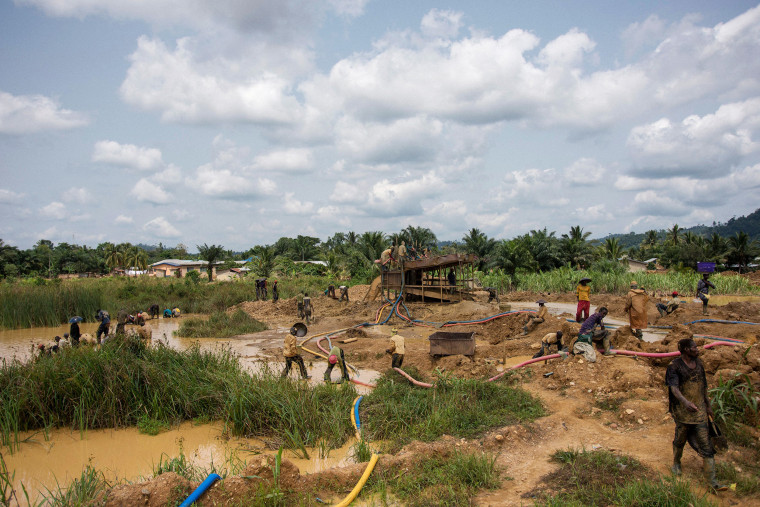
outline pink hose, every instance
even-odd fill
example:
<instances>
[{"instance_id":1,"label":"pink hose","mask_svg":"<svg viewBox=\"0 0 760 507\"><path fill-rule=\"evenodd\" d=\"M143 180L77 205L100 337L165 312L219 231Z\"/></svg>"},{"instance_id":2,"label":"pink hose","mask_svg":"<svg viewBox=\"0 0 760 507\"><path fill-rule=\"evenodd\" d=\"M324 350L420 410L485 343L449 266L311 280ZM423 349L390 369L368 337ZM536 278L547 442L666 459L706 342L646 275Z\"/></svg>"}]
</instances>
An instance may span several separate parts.
<instances>
[{"instance_id":1,"label":"pink hose","mask_svg":"<svg viewBox=\"0 0 760 507\"><path fill-rule=\"evenodd\" d=\"M561 357L561 354L550 354L552 355L542 356L538 358L534 358L512 366L507 370L487 380L488 381L492 381L496 380L504 375L509 371L534 363L542 361Z\"/></svg>"},{"instance_id":2,"label":"pink hose","mask_svg":"<svg viewBox=\"0 0 760 507\"><path fill-rule=\"evenodd\" d=\"M434 387L434 385L433 384L425 383L419 381L415 379L399 368L392 368L396 371L405 377L416 386L430 388Z\"/></svg>"},{"instance_id":3,"label":"pink hose","mask_svg":"<svg viewBox=\"0 0 760 507\"><path fill-rule=\"evenodd\" d=\"M355 383L355 384L370 388L375 388L376 386L377 385L365 383L354 379L351 379L351 382Z\"/></svg>"}]
</instances>

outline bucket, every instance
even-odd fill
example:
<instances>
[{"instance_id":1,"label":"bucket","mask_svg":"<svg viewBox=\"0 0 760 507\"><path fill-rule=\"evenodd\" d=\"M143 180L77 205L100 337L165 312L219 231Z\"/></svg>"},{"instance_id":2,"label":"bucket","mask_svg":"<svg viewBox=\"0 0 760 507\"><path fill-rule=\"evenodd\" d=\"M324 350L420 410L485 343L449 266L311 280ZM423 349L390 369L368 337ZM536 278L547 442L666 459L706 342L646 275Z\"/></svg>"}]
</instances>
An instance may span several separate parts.
<instances>
[{"instance_id":1,"label":"bucket","mask_svg":"<svg viewBox=\"0 0 760 507\"><path fill-rule=\"evenodd\" d=\"M296 331L295 335L298 337L302 337L306 335L308 330L306 325L301 322L296 322L291 328L291 329L295 329Z\"/></svg>"}]
</instances>

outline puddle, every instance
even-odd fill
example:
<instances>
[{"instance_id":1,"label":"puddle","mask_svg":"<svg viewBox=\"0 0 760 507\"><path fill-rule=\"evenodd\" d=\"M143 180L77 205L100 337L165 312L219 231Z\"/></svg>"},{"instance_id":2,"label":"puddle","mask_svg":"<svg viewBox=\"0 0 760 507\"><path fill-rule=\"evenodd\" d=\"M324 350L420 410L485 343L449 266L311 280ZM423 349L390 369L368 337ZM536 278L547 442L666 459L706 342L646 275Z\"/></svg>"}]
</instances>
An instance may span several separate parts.
<instances>
[{"instance_id":1,"label":"puddle","mask_svg":"<svg viewBox=\"0 0 760 507\"><path fill-rule=\"evenodd\" d=\"M524 355L526 356L522 356L506 357L504 359L504 368L507 369L511 368L511 367L529 360L532 359L532 356Z\"/></svg>"},{"instance_id":2,"label":"puddle","mask_svg":"<svg viewBox=\"0 0 760 507\"><path fill-rule=\"evenodd\" d=\"M212 462L220 467L231 457L249 462L258 454L276 454L260 439L236 438L226 439L223 435L223 423L196 425L188 422L154 437L139 433L136 428L97 430L90 430L83 434L67 429L57 429L50 432L49 439L45 440L43 433L25 433L21 438L29 438L13 456L4 451L3 455L11 475L15 474L14 487L19 495L23 495L21 484L30 492L30 498L38 498L39 492L55 488L56 484L67 485L75 478L79 478L82 470L88 464L105 473L108 480L126 479L134 482L152 476L154 465L158 464L162 456L172 458L179 456L181 450L192 464L210 469ZM307 449L310 459L296 458L291 451L284 451L283 455L294 463L302 473L313 473L337 466L343 466L353 462L350 453L356 440L352 439L341 448L330 450L328 456L320 456L320 449Z\"/></svg>"}]
</instances>

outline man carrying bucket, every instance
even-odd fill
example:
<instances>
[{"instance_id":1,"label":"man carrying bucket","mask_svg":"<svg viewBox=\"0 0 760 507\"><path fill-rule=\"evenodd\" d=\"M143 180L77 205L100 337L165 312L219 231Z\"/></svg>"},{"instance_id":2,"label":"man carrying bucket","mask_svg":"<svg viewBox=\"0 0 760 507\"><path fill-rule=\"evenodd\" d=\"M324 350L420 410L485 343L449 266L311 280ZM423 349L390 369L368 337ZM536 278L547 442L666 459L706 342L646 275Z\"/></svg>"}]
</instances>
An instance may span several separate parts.
<instances>
[{"instance_id":1,"label":"man carrying bucket","mask_svg":"<svg viewBox=\"0 0 760 507\"><path fill-rule=\"evenodd\" d=\"M293 362L295 362L299 367L301 375L303 379L310 379L311 377L307 373L303 358L298 352L297 340L296 339L297 329L294 325L290 330L290 334L285 338L283 352L286 362L286 366L281 375L283 378L288 376Z\"/></svg>"}]
</instances>

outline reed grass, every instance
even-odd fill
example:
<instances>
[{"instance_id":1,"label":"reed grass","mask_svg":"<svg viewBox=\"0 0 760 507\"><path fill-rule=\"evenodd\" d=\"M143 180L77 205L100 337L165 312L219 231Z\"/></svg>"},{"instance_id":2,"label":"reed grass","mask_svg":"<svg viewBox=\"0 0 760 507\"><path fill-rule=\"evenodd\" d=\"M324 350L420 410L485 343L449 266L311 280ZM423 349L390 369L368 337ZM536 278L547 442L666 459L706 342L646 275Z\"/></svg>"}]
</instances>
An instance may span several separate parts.
<instances>
[{"instance_id":1,"label":"reed grass","mask_svg":"<svg viewBox=\"0 0 760 507\"><path fill-rule=\"evenodd\" d=\"M181 320L178 330L174 333L178 336L194 338L207 337L223 338L245 334L259 332L268 329L267 325L251 317L241 309L237 309L234 313L230 314L223 312L214 312L208 319L198 318L190 318Z\"/></svg>"},{"instance_id":2,"label":"reed grass","mask_svg":"<svg viewBox=\"0 0 760 507\"><path fill-rule=\"evenodd\" d=\"M582 277L592 278L590 285L593 293L626 294L632 279L649 291L658 290L669 292L675 290L684 295L695 294L697 283L702 276L697 273L687 273L671 271L664 273L653 273L601 272L586 270L579 270L563 267L548 272L518 273L513 280L507 275L496 272L488 274L478 273L478 277L483 285L517 291L546 292L573 292ZM760 295L760 287L751 285L747 279L739 276L715 274L709 279L716 285L715 294Z\"/></svg>"},{"instance_id":3,"label":"reed grass","mask_svg":"<svg viewBox=\"0 0 760 507\"><path fill-rule=\"evenodd\" d=\"M463 438L475 437L492 428L533 420L546 414L541 402L521 389L502 382L484 382L478 379L459 379L441 375L436 382L437 388L432 392L428 389L415 387L392 371L379 378L376 388L362 400L361 410L367 414L361 416L368 421L362 427L370 441L382 440L388 442L394 450L413 440L432 441L445 434ZM419 372L412 367L404 370L419 379Z\"/></svg>"},{"instance_id":4,"label":"reed grass","mask_svg":"<svg viewBox=\"0 0 760 507\"><path fill-rule=\"evenodd\" d=\"M234 434L257 435L277 438L288 449L308 448L323 438L332 447L340 447L353 433L348 416L355 392L349 385L338 390L325 384L312 388L302 383L280 378L267 372L252 377L244 371L233 354L226 350L205 353L196 346L184 351L178 351L162 345L149 348L136 339L126 338L107 342L98 350L89 347L67 348L57 354L26 363L16 361L4 364L0 371L0 442L13 452L19 443L19 431L65 426L82 431L87 429L135 426L141 419L170 424L193 419L225 421Z\"/></svg>"}]
</instances>

